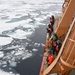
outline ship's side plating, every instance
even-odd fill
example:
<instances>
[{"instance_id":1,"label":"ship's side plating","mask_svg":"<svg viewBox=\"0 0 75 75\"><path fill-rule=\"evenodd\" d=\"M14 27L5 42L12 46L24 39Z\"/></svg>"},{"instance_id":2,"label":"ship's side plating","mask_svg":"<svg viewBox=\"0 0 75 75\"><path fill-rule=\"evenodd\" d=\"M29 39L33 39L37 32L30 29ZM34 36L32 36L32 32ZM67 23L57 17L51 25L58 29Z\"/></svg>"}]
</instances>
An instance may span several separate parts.
<instances>
[{"instance_id":1,"label":"ship's side plating","mask_svg":"<svg viewBox=\"0 0 75 75\"><path fill-rule=\"evenodd\" d=\"M60 21L58 26L56 30L56 34L59 36L57 37L63 41L63 42L62 46L58 55L55 60L54 60L50 66L45 69L44 69L42 73L39 74L42 75L50 75L52 73L57 73L61 75L70 75L68 74L72 71L71 70L75 68L75 54L74 56L75 52L75 7L74 9L75 5L75 0L65 0L64 4L63 5L62 11L63 13ZM46 43L47 47L49 44L47 41ZM44 67L44 64L43 65Z\"/></svg>"}]
</instances>

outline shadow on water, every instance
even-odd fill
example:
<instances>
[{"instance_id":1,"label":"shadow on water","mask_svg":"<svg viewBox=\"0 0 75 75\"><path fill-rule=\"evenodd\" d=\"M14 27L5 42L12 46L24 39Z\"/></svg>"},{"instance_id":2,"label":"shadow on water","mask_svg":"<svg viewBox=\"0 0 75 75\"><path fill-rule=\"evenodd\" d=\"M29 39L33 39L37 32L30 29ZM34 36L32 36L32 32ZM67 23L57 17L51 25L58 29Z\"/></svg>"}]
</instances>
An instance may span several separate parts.
<instances>
[{"instance_id":1,"label":"shadow on water","mask_svg":"<svg viewBox=\"0 0 75 75\"><path fill-rule=\"evenodd\" d=\"M20 75L39 75L40 68L42 59L42 56L41 56L37 54L38 55L36 55L33 57L31 57L25 60L18 64L16 68L14 69L16 69L19 74L20 72Z\"/></svg>"},{"instance_id":2,"label":"shadow on water","mask_svg":"<svg viewBox=\"0 0 75 75\"><path fill-rule=\"evenodd\" d=\"M21 75L39 75L41 65L42 59L44 48L44 47L40 45L38 48L38 51L34 53L33 52L33 56L24 60L17 64L17 66L15 68L17 72ZM36 29L34 34L31 38L31 40L35 43L45 43L46 35L46 26L40 26L40 27Z\"/></svg>"}]
</instances>

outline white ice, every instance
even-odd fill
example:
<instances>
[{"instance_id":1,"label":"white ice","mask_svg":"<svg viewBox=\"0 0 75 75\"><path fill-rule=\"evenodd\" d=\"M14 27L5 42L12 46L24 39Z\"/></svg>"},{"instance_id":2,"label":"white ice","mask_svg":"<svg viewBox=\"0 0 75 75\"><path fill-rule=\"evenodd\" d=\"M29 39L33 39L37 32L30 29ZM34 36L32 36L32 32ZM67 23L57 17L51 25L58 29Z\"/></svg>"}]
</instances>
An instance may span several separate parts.
<instances>
[{"instance_id":1,"label":"white ice","mask_svg":"<svg viewBox=\"0 0 75 75\"><path fill-rule=\"evenodd\" d=\"M41 43L41 46L45 46L45 44Z\"/></svg>"},{"instance_id":2,"label":"white ice","mask_svg":"<svg viewBox=\"0 0 75 75\"><path fill-rule=\"evenodd\" d=\"M15 75L17 74L13 74L0 70L0 74L3 75Z\"/></svg>"},{"instance_id":3,"label":"white ice","mask_svg":"<svg viewBox=\"0 0 75 75\"><path fill-rule=\"evenodd\" d=\"M17 44L16 46L12 45L11 47L7 47L6 49L12 49L19 48L19 46Z\"/></svg>"},{"instance_id":4,"label":"white ice","mask_svg":"<svg viewBox=\"0 0 75 75\"><path fill-rule=\"evenodd\" d=\"M23 51L17 51L15 54L16 56L21 55L25 52Z\"/></svg>"},{"instance_id":5,"label":"white ice","mask_svg":"<svg viewBox=\"0 0 75 75\"><path fill-rule=\"evenodd\" d=\"M10 62L9 62L11 67L15 67L17 64L17 62L12 61Z\"/></svg>"},{"instance_id":6,"label":"white ice","mask_svg":"<svg viewBox=\"0 0 75 75\"><path fill-rule=\"evenodd\" d=\"M13 39L14 38L8 37L0 37L0 45L6 45L11 43Z\"/></svg>"},{"instance_id":7,"label":"white ice","mask_svg":"<svg viewBox=\"0 0 75 75\"><path fill-rule=\"evenodd\" d=\"M32 32L26 32L22 30L19 29L17 30L12 34L7 34L10 36L14 38L23 39L27 39L26 35L27 36L30 35L34 32L30 31Z\"/></svg>"},{"instance_id":8,"label":"white ice","mask_svg":"<svg viewBox=\"0 0 75 75\"><path fill-rule=\"evenodd\" d=\"M36 48L32 49L32 51L38 51L38 49L34 49Z\"/></svg>"},{"instance_id":9,"label":"white ice","mask_svg":"<svg viewBox=\"0 0 75 75\"><path fill-rule=\"evenodd\" d=\"M22 57L23 60L32 56L32 53L28 53L23 56L25 57Z\"/></svg>"},{"instance_id":10,"label":"white ice","mask_svg":"<svg viewBox=\"0 0 75 75\"><path fill-rule=\"evenodd\" d=\"M34 47L39 47L40 45L40 43L34 43Z\"/></svg>"},{"instance_id":11,"label":"white ice","mask_svg":"<svg viewBox=\"0 0 75 75\"><path fill-rule=\"evenodd\" d=\"M9 23L4 23L6 22L1 20L0 23L0 33L4 32L2 31L10 30L18 26L19 26L19 25L15 23L16 24L12 23L11 24Z\"/></svg>"},{"instance_id":12,"label":"white ice","mask_svg":"<svg viewBox=\"0 0 75 75\"><path fill-rule=\"evenodd\" d=\"M1 59L4 55L4 52L0 51L0 57Z\"/></svg>"}]
</instances>

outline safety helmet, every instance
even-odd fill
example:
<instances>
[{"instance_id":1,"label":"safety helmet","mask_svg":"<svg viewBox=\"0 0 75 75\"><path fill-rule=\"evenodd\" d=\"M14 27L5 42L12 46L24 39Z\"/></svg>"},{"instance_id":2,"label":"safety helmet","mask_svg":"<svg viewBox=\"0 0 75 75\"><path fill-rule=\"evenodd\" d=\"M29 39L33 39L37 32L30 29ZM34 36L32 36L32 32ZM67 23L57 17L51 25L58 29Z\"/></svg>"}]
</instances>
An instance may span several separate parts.
<instances>
[{"instance_id":1,"label":"safety helmet","mask_svg":"<svg viewBox=\"0 0 75 75\"><path fill-rule=\"evenodd\" d=\"M62 42L59 40L57 40L57 44L60 44Z\"/></svg>"}]
</instances>

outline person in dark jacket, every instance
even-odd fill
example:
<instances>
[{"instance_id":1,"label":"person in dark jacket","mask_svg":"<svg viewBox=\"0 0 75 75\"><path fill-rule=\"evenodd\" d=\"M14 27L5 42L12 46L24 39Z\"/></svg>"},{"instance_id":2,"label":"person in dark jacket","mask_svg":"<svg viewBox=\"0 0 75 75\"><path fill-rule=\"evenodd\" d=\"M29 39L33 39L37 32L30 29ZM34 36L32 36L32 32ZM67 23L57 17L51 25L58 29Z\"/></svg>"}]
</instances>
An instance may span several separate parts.
<instances>
[{"instance_id":1,"label":"person in dark jacket","mask_svg":"<svg viewBox=\"0 0 75 75\"><path fill-rule=\"evenodd\" d=\"M53 27L55 21L55 17L52 15L50 18L50 22Z\"/></svg>"},{"instance_id":2,"label":"person in dark jacket","mask_svg":"<svg viewBox=\"0 0 75 75\"><path fill-rule=\"evenodd\" d=\"M57 38L55 37L53 38L51 44L52 42L52 46L51 50L53 50L53 54L55 54L56 50L56 47L57 43L56 45Z\"/></svg>"},{"instance_id":3,"label":"person in dark jacket","mask_svg":"<svg viewBox=\"0 0 75 75\"><path fill-rule=\"evenodd\" d=\"M53 26L50 24L49 23L47 30L47 39L49 39L49 36L50 38L52 31L53 33Z\"/></svg>"},{"instance_id":4,"label":"person in dark jacket","mask_svg":"<svg viewBox=\"0 0 75 75\"><path fill-rule=\"evenodd\" d=\"M59 49L60 51L61 45L62 45L60 40L57 40L56 43L56 55L58 55Z\"/></svg>"},{"instance_id":5,"label":"person in dark jacket","mask_svg":"<svg viewBox=\"0 0 75 75\"><path fill-rule=\"evenodd\" d=\"M48 26L49 35L50 34L53 32L53 27L50 23Z\"/></svg>"}]
</instances>

